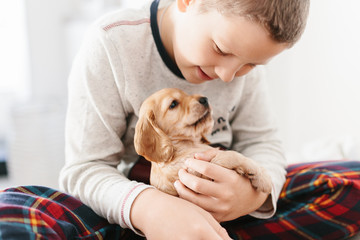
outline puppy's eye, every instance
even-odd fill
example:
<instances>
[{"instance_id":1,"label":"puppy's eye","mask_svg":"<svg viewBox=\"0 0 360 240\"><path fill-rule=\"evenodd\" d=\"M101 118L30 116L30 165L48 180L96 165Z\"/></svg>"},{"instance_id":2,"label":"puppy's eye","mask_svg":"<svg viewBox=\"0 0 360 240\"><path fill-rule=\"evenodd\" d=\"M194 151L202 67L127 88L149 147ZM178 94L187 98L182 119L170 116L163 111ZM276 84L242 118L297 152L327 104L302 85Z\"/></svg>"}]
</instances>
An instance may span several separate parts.
<instances>
[{"instance_id":1,"label":"puppy's eye","mask_svg":"<svg viewBox=\"0 0 360 240\"><path fill-rule=\"evenodd\" d=\"M174 108L178 105L178 101L177 100L173 100L169 107L169 109L173 109Z\"/></svg>"}]
</instances>

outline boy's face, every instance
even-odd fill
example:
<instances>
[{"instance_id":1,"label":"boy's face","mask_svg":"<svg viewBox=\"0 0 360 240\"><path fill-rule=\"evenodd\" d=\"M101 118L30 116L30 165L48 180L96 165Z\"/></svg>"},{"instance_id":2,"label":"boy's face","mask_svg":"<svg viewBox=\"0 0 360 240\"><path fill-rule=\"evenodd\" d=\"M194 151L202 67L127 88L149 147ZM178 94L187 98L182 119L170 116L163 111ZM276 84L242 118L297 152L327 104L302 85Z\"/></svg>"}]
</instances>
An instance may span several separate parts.
<instances>
[{"instance_id":1,"label":"boy's face","mask_svg":"<svg viewBox=\"0 0 360 240\"><path fill-rule=\"evenodd\" d=\"M172 42L172 56L177 64L183 75L189 82L197 84L212 80L218 78L225 82L230 82L237 76L242 76L250 71L257 65L261 65L265 64L273 57L287 48L287 44L278 43L271 39L269 34L260 24L252 22L244 17L236 16L223 16L217 11L213 11L202 13L198 12L198 1L191 1L184 11L179 11L174 27Z\"/></svg>"}]
</instances>

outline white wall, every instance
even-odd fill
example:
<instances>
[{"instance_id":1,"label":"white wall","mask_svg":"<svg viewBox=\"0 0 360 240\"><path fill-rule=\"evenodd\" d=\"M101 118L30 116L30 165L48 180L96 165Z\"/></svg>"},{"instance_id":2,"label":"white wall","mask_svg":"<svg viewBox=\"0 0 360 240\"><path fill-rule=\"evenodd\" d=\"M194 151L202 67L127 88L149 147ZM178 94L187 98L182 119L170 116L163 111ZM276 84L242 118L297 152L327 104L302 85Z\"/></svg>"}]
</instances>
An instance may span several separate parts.
<instances>
[{"instance_id":1,"label":"white wall","mask_svg":"<svg viewBox=\"0 0 360 240\"><path fill-rule=\"evenodd\" d=\"M27 1L25 0L28 34L31 76L31 90L33 98L41 100L51 98L66 99L67 93L67 79L70 69L72 59L78 49L72 49L73 45L69 44L69 40L80 44L82 35L87 26L107 10L112 10L120 5L120 0L64 0L60 1L56 0L35 0ZM77 35L69 36L69 29L77 31ZM76 25L74 30L73 25Z\"/></svg>"},{"instance_id":2,"label":"white wall","mask_svg":"<svg viewBox=\"0 0 360 240\"><path fill-rule=\"evenodd\" d=\"M0 41L0 108L0 141L7 135L9 128L9 122L10 104L18 97L24 97L29 94L28 87L28 70L27 66L28 62L27 39L25 24L25 18L24 14L25 12L23 0L14 0L10 1L0 1L0 30L1 34Z\"/></svg>"},{"instance_id":3,"label":"white wall","mask_svg":"<svg viewBox=\"0 0 360 240\"><path fill-rule=\"evenodd\" d=\"M65 0L61 1L53 0L14 0L25 5L25 10L22 14L22 26L28 28L21 33L26 36L27 49L28 55L24 54L16 60L28 59L28 72L22 74L27 78L20 86L26 85L29 95L26 101L15 101L6 94L0 91L0 96L2 100L0 104L0 113L7 115L0 119L0 142L2 145L4 134L7 141L8 151L8 164L10 179L9 185L22 185L27 184L44 185L57 188L58 172L64 164L64 121L67 97L67 80L73 55L77 49L70 49L69 42L78 42L87 25L94 21L102 11L119 3L119 0ZM22 38L14 31L5 35L14 41L0 45L12 49L18 49L16 40ZM69 28L78 21L87 22L74 30L79 32L73 36L69 36ZM6 64L22 73L22 69L7 60ZM23 31L13 24L6 24L10 30ZM14 55L14 50L7 54L9 58ZM16 8L8 16L16 15ZM6 128L6 132L1 130ZM10 9L5 7L1 9Z\"/></svg>"},{"instance_id":4,"label":"white wall","mask_svg":"<svg viewBox=\"0 0 360 240\"><path fill-rule=\"evenodd\" d=\"M360 101L360 18L359 12L360 4L359 0L348 0L344 1L332 0L317 0L311 2L310 14L307 28L300 42L294 47L276 58L267 66L270 90L275 109L278 115L278 120L287 151L298 155L302 154L305 145L317 139L342 139L346 136L352 136L355 140L360 138L360 113L359 109Z\"/></svg>"},{"instance_id":5,"label":"white wall","mask_svg":"<svg viewBox=\"0 0 360 240\"><path fill-rule=\"evenodd\" d=\"M25 1L26 7L26 16L27 20L30 62L31 88L32 98L40 99L55 98L62 98L66 97L66 82L68 71L66 64L66 51L64 25L69 8L68 1L46 0L32 0L30 1Z\"/></svg>"}]
</instances>

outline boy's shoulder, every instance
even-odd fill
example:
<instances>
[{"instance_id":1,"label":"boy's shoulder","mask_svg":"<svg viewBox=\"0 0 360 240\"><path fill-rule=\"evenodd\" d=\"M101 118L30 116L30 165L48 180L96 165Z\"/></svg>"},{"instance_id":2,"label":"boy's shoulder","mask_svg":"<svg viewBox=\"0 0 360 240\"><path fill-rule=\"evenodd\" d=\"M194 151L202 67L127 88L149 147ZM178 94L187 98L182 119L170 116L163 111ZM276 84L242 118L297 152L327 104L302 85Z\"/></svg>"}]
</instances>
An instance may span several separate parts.
<instances>
[{"instance_id":1,"label":"boy's shoulder","mask_svg":"<svg viewBox=\"0 0 360 240\"><path fill-rule=\"evenodd\" d=\"M107 31L117 27L129 25L138 25L144 23L150 23L150 10L151 0L147 0L141 8L123 8L108 13L104 15L94 22L92 26L94 28L101 29Z\"/></svg>"}]
</instances>

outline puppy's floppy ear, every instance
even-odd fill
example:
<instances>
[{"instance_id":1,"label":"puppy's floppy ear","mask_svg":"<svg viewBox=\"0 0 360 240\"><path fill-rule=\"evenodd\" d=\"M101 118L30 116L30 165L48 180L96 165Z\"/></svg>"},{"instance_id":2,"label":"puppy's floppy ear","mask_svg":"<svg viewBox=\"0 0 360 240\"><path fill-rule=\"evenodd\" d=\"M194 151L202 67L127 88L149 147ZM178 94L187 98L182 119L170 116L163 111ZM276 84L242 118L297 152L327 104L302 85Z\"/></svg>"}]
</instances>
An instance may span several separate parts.
<instances>
[{"instance_id":1,"label":"puppy's floppy ear","mask_svg":"<svg viewBox=\"0 0 360 240\"><path fill-rule=\"evenodd\" d=\"M205 144L210 145L210 143L206 137L202 135L201 140L201 142Z\"/></svg>"},{"instance_id":2,"label":"puppy's floppy ear","mask_svg":"<svg viewBox=\"0 0 360 240\"><path fill-rule=\"evenodd\" d=\"M140 117L136 125L135 131L134 144L136 152L150 161L159 162L164 162L169 160L173 157L174 149L169 137L157 126L154 112L152 110L148 110L144 115Z\"/></svg>"}]
</instances>

